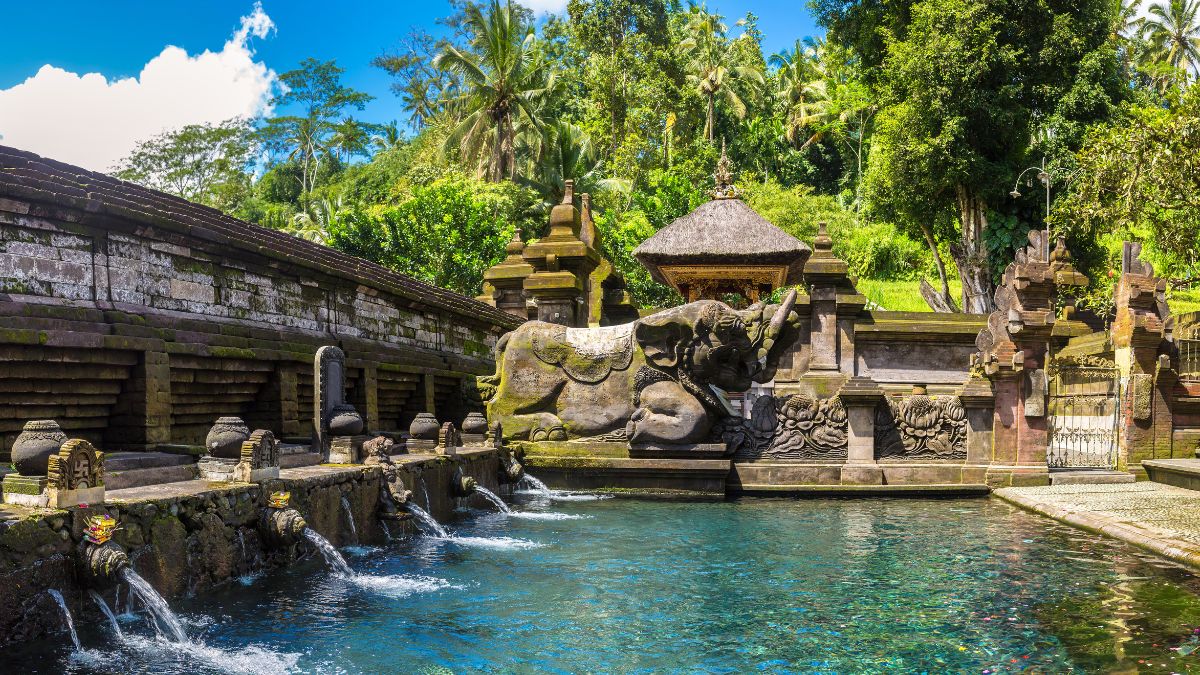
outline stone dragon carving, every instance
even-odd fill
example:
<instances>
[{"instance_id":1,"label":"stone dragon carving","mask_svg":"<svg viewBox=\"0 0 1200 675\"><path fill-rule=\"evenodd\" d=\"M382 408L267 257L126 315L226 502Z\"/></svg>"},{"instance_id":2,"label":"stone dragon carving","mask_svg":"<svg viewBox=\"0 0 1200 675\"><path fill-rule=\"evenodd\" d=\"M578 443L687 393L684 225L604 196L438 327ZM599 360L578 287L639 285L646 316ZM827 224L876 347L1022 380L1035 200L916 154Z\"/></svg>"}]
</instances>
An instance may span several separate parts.
<instances>
[{"instance_id":1,"label":"stone dragon carving","mask_svg":"<svg viewBox=\"0 0 1200 675\"><path fill-rule=\"evenodd\" d=\"M533 441L623 437L633 444L702 444L726 432L713 426L734 413L722 392L747 390L753 382L771 381L785 348L795 340L800 319L792 310L797 298L793 289L781 305L756 304L740 312L718 301L699 301L672 308L622 326L580 329L533 321L502 337L497 347L497 374L477 379L479 391L487 403L489 421L502 423L507 439Z\"/></svg>"}]
</instances>

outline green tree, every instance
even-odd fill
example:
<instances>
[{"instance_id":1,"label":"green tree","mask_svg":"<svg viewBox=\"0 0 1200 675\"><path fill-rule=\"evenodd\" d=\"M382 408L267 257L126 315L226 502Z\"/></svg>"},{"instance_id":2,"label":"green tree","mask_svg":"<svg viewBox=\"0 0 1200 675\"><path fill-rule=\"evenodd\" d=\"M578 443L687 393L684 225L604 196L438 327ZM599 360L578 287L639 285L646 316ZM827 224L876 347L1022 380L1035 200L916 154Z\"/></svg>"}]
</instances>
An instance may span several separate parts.
<instances>
[{"instance_id":1,"label":"green tree","mask_svg":"<svg viewBox=\"0 0 1200 675\"><path fill-rule=\"evenodd\" d=\"M1171 99L1171 105L1143 105L1127 107L1127 118L1095 128L1078 154L1079 176L1072 182L1069 196L1057 204L1051 218L1055 229L1086 245L1108 236L1118 239L1122 237L1149 241L1165 273L1179 281L1194 282L1200 273L1200 187L1200 89L1193 87ZM1094 261L1101 272L1109 260Z\"/></svg>"},{"instance_id":2,"label":"green tree","mask_svg":"<svg viewBox=\"0 0 1200 675\"><path fill-rule=\"evenodd\" d=\"M524 13L509 0L492 0L485 11L473 3L464 8L465 22L469 35L469 46L464 49L447 43L434 60L433 64L462 78L462 93L449 101L463 117L447 138L448 147L458 146L464 159L486 156L482 163L484 176L491 182L513 177L516 163L515 151L518 126L524 122L538 129L541 125L538 105L554 92L557 83L556 76L538 49L536 36Z\"/></svg>"},{"instance_id":3,"label":"green tree","mask_svg":"<svg viewBox=\"0 0 1200 675\"><path fill-rule=\"evenodd\" d=\"M1053 136L1049 121L1055 118L1060 100L1079 83L1081 64L1097 50L1111 50L1112 6L1109 0L1045 3L1038 0L923 0L909 7L909 21L887 43L881 70L881 101L864 188L876 215L920 229L935 256L943 234L934 227L940 216L951 210L958 217L958 240L949 248L963 284L963 308L981 314L992 307L992 260L984 235L988 227L987 214L1005 201L1013 179L1027 160L1034 130ZM1093 93L1100 98L1115 95L1099 85ZM1088 115L1107 108L1098 102L1086 108ZM942 292L950 302L948 284L942 283ZM1115 58L1106 72L1115 68Z\"/></svg>"},{"instance_id":4,"label":"green tree","mask_svg":"<svg viewBox=\"0 0 1200 675\"><path fill-rule=\"evenodd\" d=\"M687 36L679 46L688 55L687 80L703 98L707 107L703 137L710 142L714 140L716 102L721 99L738 120L743 119L747 113L747 105L736 84L746 85L752 92L754 87L764 84L763 70L755 64L739 62L740 42L753 39L746 33L731 41L728 36L728 27L723 23L720 15L707 12L703 6L692 7L686 27Z\"/></svg>"},{"instance_id":5,"label":"green tree","mask_svg":"<svg viewBox=\"0 0 1200 675\"><path fill-rule=\"evenodd\" d=\"M310 57L301 62L298 68L281 74L279 79L285 90L272 99L272 105L282 108L290 108L297 113L268 118L258 133L269 149L282 153L301 167L301 193L312 192L321 160L331 148L331 138L338 130L342 113L347 108L362 109L373 97L345 86L340 82L344 69L337 66L335 61L322 62Z\"/></svg>"},{"instance_id":6,"label":"green tree","mask_svg":"<svg viewBox=\"0 0 1200 675\"><path fill-rule=\"evenodd\" d=\"M248 184L247 171L253 159L254 148L248 122L242 119L232 119L216 124L188 125L177 130L165 132L137 144L132 152L119 163L113 172L114 176L173 194L188 200L220 208L233 208L226 199L231 189L242 191Z\"/></svg>"},{"instance_id":7,"label":"green tree","mask_svg":"<svg viewBox=\"0 0 1200 675\"><path fill-rule=\"evenodd\" d=\"M373 261L441 287L468 295L477 295L481 289L483 271L501 259L514 227L523 225L535 197L531 193L510 183L489 184L452 174L413 189L412 196L397 205L373 210L356 207L341 210L328 224L328 243L335 248Z\"/></svg>"},{"instance_id":8,"label":"green tree","mask_svg":"<svg viewBox=\"0 0 1200 675\"><path fill-rule=\"evenodd\" d=\"M1141 29L1151 45L1150 57L1161 61L1181 72L1183 81L1191 80L1200 70L1200 0L1167 0L1167 3L1157 3L1149 6L1149 16L1144 19Z\"/></svg>"}]
</instances>

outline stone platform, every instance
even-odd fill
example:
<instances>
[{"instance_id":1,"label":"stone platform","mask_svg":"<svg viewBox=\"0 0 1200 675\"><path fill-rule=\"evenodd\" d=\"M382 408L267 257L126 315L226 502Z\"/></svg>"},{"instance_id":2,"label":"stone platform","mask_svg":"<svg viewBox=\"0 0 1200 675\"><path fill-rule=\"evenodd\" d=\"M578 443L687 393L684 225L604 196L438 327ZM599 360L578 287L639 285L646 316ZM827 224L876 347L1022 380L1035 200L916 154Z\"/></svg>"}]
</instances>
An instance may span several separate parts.
<instances>
[{"instance_id":1,"label":"stone platform","mask_svg":"<svg viewBox=\"0 0 1200 675\"><path fill-rule=\"evenodd\" d=\"M1200 569L1200 492L1154 482L1066 485L1004 488L993 492L996 496L1016 505L1065 523L1122 540L1177 562Z\"/></svg>"},{"instance_id":2,"label":"stone platform","mask_svg":"<svg viewBox=\"0 0 1200 675\"><path fill-rule=\"evenodd\" d=\"M191 480L197 477L195 458L191 455L160 452L117 452L106 454L104 458L106 488L111 491L157 484Z\"/></svg>"},{"instance_id":3,"label":"stone platform","mask_svg":"<svg viewBox=\"0 0 1200 675\"><path fill-rule=\"evenodd\" d=\"M1200 459L1172 459L1168 460L1143 460L1141 464L1150 480L1160 483L1193 490L1200 490Z\"/></svg>"}]
</instances>

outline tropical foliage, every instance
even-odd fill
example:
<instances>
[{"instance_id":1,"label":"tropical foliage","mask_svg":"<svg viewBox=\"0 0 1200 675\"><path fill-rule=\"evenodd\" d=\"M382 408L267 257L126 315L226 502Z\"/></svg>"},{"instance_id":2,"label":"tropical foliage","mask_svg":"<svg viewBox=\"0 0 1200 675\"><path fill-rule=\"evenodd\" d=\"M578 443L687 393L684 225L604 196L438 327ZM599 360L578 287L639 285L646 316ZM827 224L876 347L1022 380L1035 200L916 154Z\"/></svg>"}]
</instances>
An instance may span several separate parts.
<instances>
[{"instance_id":1,"label":"tropical foliage","mask_svg":"<svg viewBox=\"0 0 1200 675\"><path fill-rule=\"evenodd\" d=\"M810 241L820 220L828 223L837 252L884 306L929 280L937 304L977 312L990 310L993 283L1032 229L1046 228L1066 239L1078 263L1101 285L1123 237L1136 237L1181 293L1198 274L1200 118L1194 84L1200 65L1200 0L809 0L825 35L791 40L792 48L767 56L757 16L725 17L712 5L674 0L570 0L564 15L541 18L510 0L454 0L446 36L411 31L373 63L392 77L396 122L374 126L355 118L370 97L343 84L339 64L309 58L283 75L271 118L181 129L146 141L119 168L118 174L372 260L462 293L478 294L483 270L498 259L516 227L526 239L543 235L548 207L561 199L568 178L590 195L603 246L643 307L679 302L678 295L653 281L629 254L641 241L708 198L712 172L723 145L734 163L743 198L769 220Z\"/></svg>"}]
</instances>

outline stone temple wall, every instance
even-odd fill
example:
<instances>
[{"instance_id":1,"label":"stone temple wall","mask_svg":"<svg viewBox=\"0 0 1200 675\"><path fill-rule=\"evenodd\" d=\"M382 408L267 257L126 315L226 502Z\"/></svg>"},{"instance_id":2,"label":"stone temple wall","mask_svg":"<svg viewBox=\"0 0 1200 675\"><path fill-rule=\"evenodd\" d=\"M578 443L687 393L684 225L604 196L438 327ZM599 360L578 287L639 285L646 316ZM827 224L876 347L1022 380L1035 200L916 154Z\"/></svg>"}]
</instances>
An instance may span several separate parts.
<instances>
[{"instance_id":1,"label":"stone temple wall","mask_svg":"<svg viewBox=\"0 0 1200 675\"><path fill-rule=\"evenodd\" d=\"M408 514L386 525L377 517L382 471L375 465L337 468L317 467L287 471L285 477L261 484L191 485L191 489L143 488L113 493L109 505L40 511L0 506L0 646L32 640L61 629L61 617L46 589L59 589L77 622L105 620L87 594L88 584L80 573L79 554L88 518L101 512L117 519L121 527L112 539L127 553L133 569L167 599L196 595L245 575L296 564L324 565L308 544L270 547L258 524L272 491L290 491L290 505L304 517L307 525L338 547L355 543L381 546L389 537L418 532ZM450 521L458 501L451 495L450 484L458 470L494 492L501 492L497 454L492 450L460 452L458 457L405 458L398 455L398 476L416 503L442 522ZM129 607L128 586L100 589L109 607ZM461 499L463 505L489 509L482 495ZM345 500L356 523L353 536L341 501Z\"/></svg>"},{"instance_id":2,"label":"stone temple wall","mask_svg":"<svg viewBox=\"0 0 1200 675\"><path fill-rule=\"evenodd\" d=\"M347 353L349 395L371 429L402 430L417 412L434 411L453 420L466 410L462 384L492 369L492 350L498 337L522 320L495 308L316 244L230 218L210 208L0 145L0 411L0 459L4 459L24 420L54 418L73 436L86 438L105 448L147 448L166 443L198 444L216 416L238 413L251 424L289 436L307 436L311 431L313 354L320 345L337 344Z\"/></svg>"}]
</instances>

